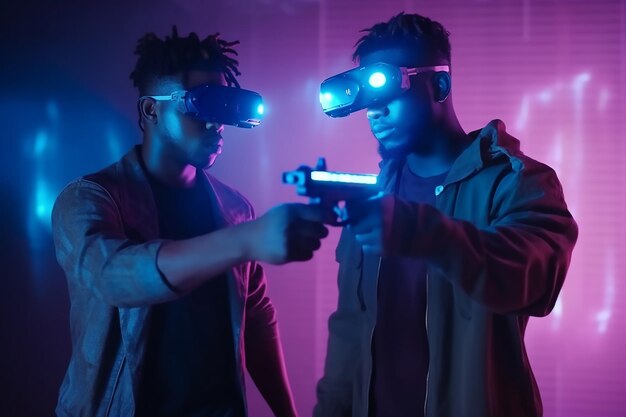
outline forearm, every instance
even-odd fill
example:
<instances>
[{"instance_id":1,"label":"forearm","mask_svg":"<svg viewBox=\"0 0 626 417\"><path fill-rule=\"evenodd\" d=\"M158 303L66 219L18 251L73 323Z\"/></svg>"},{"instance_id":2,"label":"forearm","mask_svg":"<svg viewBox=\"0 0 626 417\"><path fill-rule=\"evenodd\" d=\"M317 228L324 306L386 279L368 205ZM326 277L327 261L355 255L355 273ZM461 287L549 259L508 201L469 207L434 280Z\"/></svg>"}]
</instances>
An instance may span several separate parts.
<instances>
[{"instance_id":1,"label":"forearm","mask_svg":"<svg viewBox=\"0 0 626 417\"><path fill-rule=\"evenodd\" d=\"M550 311L565 277L576 236L576 225L567 211L547 213L534 212L518 213L491 227L482 229L471 223L447 217L432 206L413 204L396 200L394 210L394 226L389 235L390 249L395 252L399 251L406 256L421 257L426 259L445 276L477 302L501 314L514 313L545 315Z\"/></svg>"},{"instance_id":2,"label":"forearm","mask_svg":"<svg viewBox=\"0 0 626 417\"><path fill-rule=\"evenodd\" d=\"M190 291L200 285L205 281L221 274L233 267L249 261L251 256L249 248L251 244L248 232L254 225L252 221L219 230L190 239L166 242L159 252L157 263L159 269L167 281L177 292L184 293Z\"/></svg>"},{"instance_id":3,"label":"forearm","mask_svg":"<svg viewBox=\"0 0 626 417\"><path fill-rule=\"evenodd\" d=\"M431 257L433 265L472 298L489 309L501 314L519 314L541 316L547 315L552 309L565 279L570 260L573 243L566 235L556 235L540 230L526 230L519 227L504 227L481 230L468 223L457 223L447 245L441 248L440 254Z\"/></svg>"}]
</instances>

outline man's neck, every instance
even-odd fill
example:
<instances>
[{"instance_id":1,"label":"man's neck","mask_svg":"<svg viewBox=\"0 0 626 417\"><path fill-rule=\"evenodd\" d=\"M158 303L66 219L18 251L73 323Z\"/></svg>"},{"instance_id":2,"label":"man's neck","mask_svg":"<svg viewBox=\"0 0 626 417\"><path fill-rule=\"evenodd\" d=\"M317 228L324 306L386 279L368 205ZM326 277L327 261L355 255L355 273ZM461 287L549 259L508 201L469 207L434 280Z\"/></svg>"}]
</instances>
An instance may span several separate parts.
<instances>
[{"instance_id":1,"label":"man's neck","mask_svg":"<svg viewBox=\"0 0 626 417\"><path fill-rule=\"evenodd\" d=\"M450 170L450 169L458 157L469 144L470 140L465 133L456 119L454 123L446 124L444 128L433 131L430 140L432 146L428 149L416 150L407 155L407 164L409 169L416 175L423 177L430 177L442 174Z\"/></svg>"},{"instance_id":2,"label":"man's neck","mask_svg":"<svg viewBox=\"0 0 626 417\"><path fill-rule=\"evenodd\" d=\"M144 144L141 147L141 152L144 163L148 173L162 183L175 187L186 188L192 187L196 181L197 170L194 166L186 164L182 164L167 155L167 152L160 152L144 140Z\"/></svg>"}]
</instances>

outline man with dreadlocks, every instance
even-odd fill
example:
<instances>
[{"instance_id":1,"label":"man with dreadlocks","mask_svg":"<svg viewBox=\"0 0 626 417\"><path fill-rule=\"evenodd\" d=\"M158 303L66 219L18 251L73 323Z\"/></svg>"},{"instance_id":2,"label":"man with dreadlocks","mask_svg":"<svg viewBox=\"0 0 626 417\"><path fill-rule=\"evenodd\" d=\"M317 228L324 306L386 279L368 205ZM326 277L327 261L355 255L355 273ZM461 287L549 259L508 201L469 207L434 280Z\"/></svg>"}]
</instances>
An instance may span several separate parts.
<instances>
[{"instance_id":1,"label":"man with dreadlocks","mask_svg":"<svg viewBox=\"0 0 626 417\"><path fill-rule=\"evenodd\" d=\"M57 258L66 273L71 301L72 356L61 389L56 413L60 416L246 416L246 408L243 371L245 367L276 416L296 416L295 408L286 375L274 308L266 294L266 280L258 260L276 264L310 259L326 233L319 207L296 204L279 205L255 220L251 206L244 197L205 172L221 152L223 125L218 122L206 122L182 113L177 102L158 98L198 87L237 86L237 61L232 58L235 42L227 42L214 35L201 40L195 33L180 38L174 28L173 35L162 40L150 33L139 40L136 53L139 57L131 77L139 91L139 120L144 142L130 150L121 160L101 171L78 179L64 189L55 203L52 218Z\"/></svg>"},{"instance_id":2,"label":"man with dreadlocks","mask_svg":"<svg viewBox=\"0 0 626 417\"><path fill-rule=\"evenodd\" d=\"M318 385L315 417L418 417L534 417L543 415L540 397L524 346L524 332L530 316L545 316L552 310L566 275L578 228L567 208L557 176L552 169L522 154L518 140L508 134L502 121L494 120L481 130L465 133L452 107L449 34L440 23L419 15L402 13L363 32L353 57L363 74L382 63L404 71L406 87L388 100L373 102L367 107L367 117L382 158L379 182L385 189L384 195L347 208L349 226L344 228L337 249L339 294L338 307L329 320L329 341L324 375Z\"/></svg>"}]
</instances>

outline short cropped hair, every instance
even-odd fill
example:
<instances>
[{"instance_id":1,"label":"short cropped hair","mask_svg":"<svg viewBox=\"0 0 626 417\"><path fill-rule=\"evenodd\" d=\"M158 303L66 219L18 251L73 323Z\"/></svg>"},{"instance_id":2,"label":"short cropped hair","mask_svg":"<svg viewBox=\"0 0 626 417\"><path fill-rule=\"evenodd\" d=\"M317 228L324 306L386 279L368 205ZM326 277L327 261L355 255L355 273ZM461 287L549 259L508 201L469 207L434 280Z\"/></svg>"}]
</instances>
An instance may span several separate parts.
<instances>
[{"instance_id":1,"label":"short cropped hair","mask_svg":"<svg viewBox=\"0 0 626 417\"><path fill-rule=\"evenodd\" d=\"M426 52L426 58L432 62L428 64L451 64L451 47L449 39L450 33L438 22L417 14L407 14L403 12L384 22L378 23L371 27L360 31L366 33L356 43L352 59L358 63L363 56L378 50L399 46L417 47Z\"/></svg>"}]
</instances>

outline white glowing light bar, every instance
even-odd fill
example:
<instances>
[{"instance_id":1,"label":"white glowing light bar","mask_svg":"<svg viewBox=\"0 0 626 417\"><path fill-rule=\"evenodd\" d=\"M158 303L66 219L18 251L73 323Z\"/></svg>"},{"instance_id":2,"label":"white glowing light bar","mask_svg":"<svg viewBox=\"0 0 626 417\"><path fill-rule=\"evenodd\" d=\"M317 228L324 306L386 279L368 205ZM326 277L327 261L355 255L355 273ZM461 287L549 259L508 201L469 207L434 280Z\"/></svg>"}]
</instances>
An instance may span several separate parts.
<instances>
[{"instance_id":1,"label":"white glowing light bar","mask_svg":"<svg viewBox=\"0 0 626 417\"><path fill-rule=\"evenodd\" d=\"M315 181L327 182L331 182L351 184L366 184L373 185L377 184L377 176L372 174L353 174L333 172L323 171L311 171L311 179Z\"/></svg>"}]
</instances>

